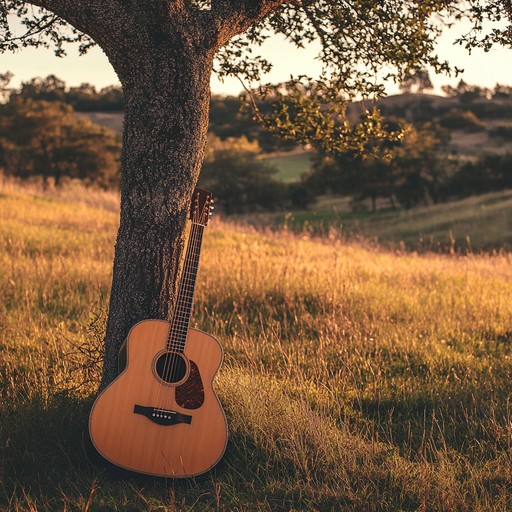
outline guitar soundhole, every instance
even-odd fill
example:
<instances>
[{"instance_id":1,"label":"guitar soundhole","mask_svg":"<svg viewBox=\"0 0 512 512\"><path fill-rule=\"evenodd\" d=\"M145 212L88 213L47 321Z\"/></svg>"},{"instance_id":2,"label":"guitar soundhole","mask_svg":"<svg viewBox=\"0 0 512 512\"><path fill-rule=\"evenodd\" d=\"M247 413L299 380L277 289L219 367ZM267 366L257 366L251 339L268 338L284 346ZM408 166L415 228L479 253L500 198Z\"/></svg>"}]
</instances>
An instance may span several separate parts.
<instances>
[{"instance_id":1,"label":"guitar soundhole","mask_svg":"<svg viewBox=\"0 0 512 512\"><path fill-rule=\"evenodd\" d=\"M165 352L157 359L155 367L157 373L161 380L170 384L177 383L185 378L187 371L187 365L184 356L175 352Z\"/></svg>"}]
</instances>

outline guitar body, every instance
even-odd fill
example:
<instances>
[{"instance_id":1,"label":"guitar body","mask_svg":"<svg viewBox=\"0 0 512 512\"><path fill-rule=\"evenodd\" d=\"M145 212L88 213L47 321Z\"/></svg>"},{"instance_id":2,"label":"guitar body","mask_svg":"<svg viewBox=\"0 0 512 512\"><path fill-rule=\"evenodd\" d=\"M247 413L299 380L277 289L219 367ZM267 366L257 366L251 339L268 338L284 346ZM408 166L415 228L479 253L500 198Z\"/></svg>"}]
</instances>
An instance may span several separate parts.
<instances>
[{"instance_id":1,"label":"guitar body","mask_svg":"<svg viewBox=\"0 0 512 512\"><path fill-rule=\"evenodd\" d=\"M222 349L215 338L201 331L189 329L184 352L178 354L169 350L166 345L170 330L170 323L158 320L146 320L134 325L126 339L126 366L122 372L96 399L90 414L89 429L93 445L104 458L118 466L131 471L163 477L189 477L205 472L218 462L224 453L227 441L227 429L225 416L213 388L213 380L222 361Z\"/></svg>"}]
</instances>

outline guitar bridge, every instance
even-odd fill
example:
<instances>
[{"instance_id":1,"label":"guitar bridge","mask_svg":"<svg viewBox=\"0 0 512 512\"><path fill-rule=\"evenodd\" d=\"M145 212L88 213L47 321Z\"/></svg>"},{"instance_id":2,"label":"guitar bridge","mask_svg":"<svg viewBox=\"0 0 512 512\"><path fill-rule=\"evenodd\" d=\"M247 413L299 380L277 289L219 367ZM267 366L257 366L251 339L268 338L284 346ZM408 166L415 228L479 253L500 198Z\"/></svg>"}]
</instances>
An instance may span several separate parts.
<instances>
[{"instance_id":1,"label":"guitar bridge","mask_svg":"<svg viewBox=\"0 0 512 512\"><path fill-rule=\"evenodd\" d=\"M134 413L143 415L155 423L165 426L176 425L174 424L185 423L190 424L192 420L192 416L179 413L175 411L160 408L148 407L138 405L134 405Z\"/></svg>"}]
</instances>

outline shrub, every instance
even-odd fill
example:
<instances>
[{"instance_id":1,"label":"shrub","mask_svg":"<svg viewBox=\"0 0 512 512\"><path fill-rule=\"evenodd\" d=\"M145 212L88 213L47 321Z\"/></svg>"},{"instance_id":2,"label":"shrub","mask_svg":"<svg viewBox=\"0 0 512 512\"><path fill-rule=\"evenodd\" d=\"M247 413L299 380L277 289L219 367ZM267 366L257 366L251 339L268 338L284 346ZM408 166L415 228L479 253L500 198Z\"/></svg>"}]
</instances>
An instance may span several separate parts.
<instances>
[{"instance_id":1,"label":"shrub","mask_svg":"<svg viewBox=\"0 0 512 512\"><path fill-rule=\"evenodd\" d=\"M229 138L223 141L214 136L210 136L207 150L207 154L200 177L199 184L212 191L219 201L219 205L226 214L246 213L250 211L272 211L283 209L287 202L287 186L272 177L278 170L255 158L259 152L258 142L249 142L245 137L237 138Z\"/></svg>"},{"instance_id":2,"label":"shrub","mask_svg":"<svg viewBox=\"0 0 512 512\"><path fill-rule=\"evenodd\" d=\"M505 140L512 140L512 124L503 124L497 126L489 131L489 136L499 138L501 138Z\"/></svg>"},{"instance_id":3,"label":"shrub","mask_svg":"<svg viewBox=\"0 0 512 512\"><path fill-rule=\"evenodd\" d=\"M502 155L483 155L475 162L469 162L460 167L458 171L448 180L445 186L446 190L446 195L454 197L462 197L480 194L492 191L497 191L512 187L512 153Z\"/></svg>"},{"instance_id":4,"label":"shrub","mask_svg":"<svg viewBox=\"0 0 512 512\"><path fill-rule=\"evenodd\" d=\"M468 110L450 109L447 113L440 118L440 124L444 127L449 129L462 130L470 132L480 131L485 129L484 123L472 112Z\"/></svg>"}]
</instances>

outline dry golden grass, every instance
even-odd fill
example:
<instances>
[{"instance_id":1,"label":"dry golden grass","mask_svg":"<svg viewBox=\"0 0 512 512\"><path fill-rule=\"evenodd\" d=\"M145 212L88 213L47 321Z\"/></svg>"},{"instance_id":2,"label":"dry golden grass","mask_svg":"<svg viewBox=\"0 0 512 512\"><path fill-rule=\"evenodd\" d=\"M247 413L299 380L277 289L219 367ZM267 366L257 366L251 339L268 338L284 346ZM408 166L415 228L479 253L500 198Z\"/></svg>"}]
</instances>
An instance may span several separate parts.
<instances>
[{"instance_id":1,"label":"dry golden grass","mask_svg":"<svg viewBox=\"0 0 512 512\"><path fill-rule=\"evenodd\" d=\"M231 438L224 460L209 474L197 480L161 483L113 478L89 463L81 449L81 436L98 379L97 359L107 301L117 213L61 198L48 198L39 191L2 190L0 196L0 293L0 510L163 510L334 510L502 511L512 509L510 381L512 376L512 258L509 254L464 256L401 254L336 240L258 231L214 220L206 231L193 323L218 337L226 350L226 360L217 380L218 391L228 416Z\"/></svg>"}]
</instances>

